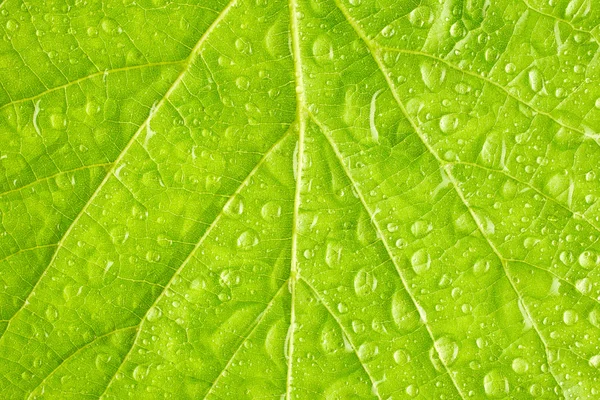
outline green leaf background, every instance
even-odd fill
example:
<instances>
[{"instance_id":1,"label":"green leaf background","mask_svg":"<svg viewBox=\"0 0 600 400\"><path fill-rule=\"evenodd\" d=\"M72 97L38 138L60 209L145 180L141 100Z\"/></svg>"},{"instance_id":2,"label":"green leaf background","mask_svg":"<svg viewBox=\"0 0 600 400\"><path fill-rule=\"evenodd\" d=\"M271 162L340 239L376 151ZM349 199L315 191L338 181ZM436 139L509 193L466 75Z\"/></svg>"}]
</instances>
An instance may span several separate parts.
<instances>
[{"instance_id":1,"label":"green leaf background","mask_svg":"<svg viewBox=\"0 0 600 400\"><path fill-rule=\"evenodd\" d=\"M0 6L0 397L4 399L255 399L259 398L596 399L600 397L600 3L592 0L468 0L464 1L402 0L172 0L3 0Z\"/></svg>"}]
</instances>

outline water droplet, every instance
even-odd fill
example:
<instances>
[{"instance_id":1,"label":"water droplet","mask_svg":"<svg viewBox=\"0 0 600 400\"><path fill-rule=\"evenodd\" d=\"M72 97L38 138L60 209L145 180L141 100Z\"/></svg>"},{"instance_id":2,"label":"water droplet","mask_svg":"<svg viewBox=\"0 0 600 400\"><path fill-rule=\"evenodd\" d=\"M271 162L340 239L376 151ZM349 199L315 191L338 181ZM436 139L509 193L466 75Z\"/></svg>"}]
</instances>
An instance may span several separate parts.
<instances>
[{"instance_id":1,"label":"water droplet","mask_svg":"<svg viewBox=\"0 0 600 400\"><path fill-rule=\"evenodd\" d=\"M409 332L415 329L420 323L420 316L418 312L414 310L414 306L405 298L401 292L396 292L392 298L391 313L395 323L400 330L404 332Z\"/></svg>"},{"instance_id":2,"label":"water droplet","mask_svg":"<svg viewBox=\"0 0 600 400\"><path fill-rule=\"evenodd\" d=\"M585 295L587 295L591 292L592 288L592 284L589 278L582 278L584 279L577 280L576 283L576 287L579 292Z\"/></svg>"},{"instance_id":3,"label":"water droplet","mask_svg":"<svg viewBox=\"0 0 600 400\"><path fill-rule=\"evenodd\" d=\"M365 330L365 324L363 321L359 320L353 320L352 323L352 328L354 332L355 333L360 334L358 333L363 333Z\"/></svg>"},{"instance_id":4,"label":"water droplet","mask_svg":"<svg viewBox=\"0 0 600 400\"><path fill-rule=\"evenodd\" d=\"M328 35L322 35L317 38L313 44L312 48L312 52L315 59L319 64L326 64L332 61L334 57L334 52L332 43Z\"/></svg>"},{"instance_id":5,"label":"water droplet","mask_svg":"<svg viewBox=\"0 0 600 400\"><path fill-rule=\"evenodd\" d=\"M444 66L437 63L423 62L420 66L421 77L426 87L435 92L441 87L445 80L446 74L446 69Z\"/></svg>"},{"instance_id":6,"label":"water droplet","mask_svg":"<svg viewBox=\"0 0 600 400\"><path fill-rule=\"evenodd\" d=\"M588 319L591 324L598 328L600 328L600 309L596 308L589 313Z\"/></svg>"},{"instance_id":7,"label":"water droplet","mask_svg":"<svg viewBox=\"0 0 600 400\"><path fill-rule=\"evenodd\" d=\"M415 397L419 394L419 390L418 387L412 384L408 386L405 391L409 397Z\"/></svg>"},{"instance_id":8,"label":"water droplet","mask_svg":"<svg viewBox=\"0 0 600 400\"><path fill-rule=\"evenodd\" d=\"M375 358L379 353L379 349L377 345L373 343L363 343L363 344L359 346L357 353L360 360L364 362L369 361Z\"/></svg>"},{"instance_id":9,"label":"water droplet","mask_svg":"<svg viewBox=\"0 0 600 400\"><path fill-rule=\"evenodd\" d=\"M98 29L95 27L88 27L86 31L86 32L88 36L94 38L92 37L97 37L99 32L98 33Z\"/></svg>"},{"instance_id":10,"label":"water droplet","mask_svg":"<svg viewBox=\"0 0 600 400\"><path fill-rule=\"evenodd\" d=\"M474 265L473 266L473 271L475 275L482 275L489 271L490 267L490 262L487 260L481 259L477 261L476 261Z\"/></svg>"},{"instance_id":11,"label":"water droplet","mask_svg":"<svg viewBox=\"0 0 600 400\"><path fill-rule=\"evenodd\" d=\"M261 215L264 220L268 222L273 222L281 216L282 210L281 206L275 202L272 201L265 203L261 209Z\"/></svg>"},{"instance_id":12,"label":"water droplet","mask_svg":"<svg viewBox=\"0 0 600 400\"><path fill-rule=\"evenodd\" d=\"M236 78L235 83L238 89L242 90L246 90L248 89L250 85L250 81L247 77L243 76L239 76L241 77Z\"/></svg>"},{"instance_id":13,"label":"water droplet","mask_svg":"<svg viewBox=\"0 0 600 400\"><path fill-rule=\"evenodd\" d=\"M409 17L409 21L414 27L419 28L426 28L430 27L433 22L434 16L432 11L430 7L424 5L416 8L410 12Z\"/></svg>"},{"instance_id":14,"label":"water droplet","mask_svg":"<svg viewBox=\"0 0 600 400\"><path fill-rule=\"evenodd\" d=\"M576 324L579 318L579 317L578 313L574 310L566 310L563 314L563 321L565 324L570 326Z\"/></svg>"},{"instance_id":15,"label":"water droplet","mask_svg":"<svg viewBox=\"0 0 600 400\"><path fill-rule=\"evenodd\" d=\"M593 1L588 0L571 0L565 9L565 18L569 20L580 20L588 16L591 10Z\"/></svg>"},{"instance_id":16,"label":"water droplet","mask_svg":"<svg viewBox=\"0 0 600 400\"><path fill-rule=\"evenodd\" d=\"M236 49L241 53L247 55L251 55L252 53L252 48L251 43L248 39L240 37L236 39L235 44Z\"/></svg>"},{"instance_id":17,"label":"water droplet","mask_svg":"<svg viewBox=\"0 0 600 400\"><path fill-rule=\"evenodd\" d=\"M239 285L241 281L241 277L239 271L235 271L230 269L224 269L220 274L220 285L224 287L226 286L230 287Z\"/></svg>"},{"instance_id":18,"label":"water droplet","mask_svg":"<svg viewBox=\"0 0 600 400\"><path fill-rule=\"evenodd\" d=\"M339 243L330 241L327 244L326 248L325 261L328 266L332 268L336 267L341 261L343 246Z\"/></svg>"},{"instance_id":19,"label":"water droplet","mask_svg":"<svg viewBox=\"0 0 600 400\"><path fill-rule=\"evenodd\" d=\"M529 392L532 397L536 398L542 396L544 392L544 390L542 386L538 384L532 384L530 387Z\"/></svg>"},{"instance_id":20,"label":"water droplet","mask_svg":"<svg viewBox=\"0 0 600 400\"><path fill-rule=\"evenodd\" d=\"M407 247L408 244L405 239L401 238L400 238L396 240L395 245L397 248L402 249L406 247Z\"/></svg>"},{"instance_id":21,"label":"water droplet","mask_svg":"<svg viewBox=\"0 0 600 400\"><path fill-rule=\"evenodd\" d=\"M61 113L57 113L59 114L51 114L50 117L50 124L52 128L58 130L62 130L66 128L67 126L67 120L65 115Z\"/></svg>"},{"instance_id":22,"label":"water droplet","mask_svg":"<svg viewBox=\"0 0 600 400\"><path fill-rule=\"evenodd\" d=\"M453 364L456 360L458 356L459 349L458 345L454 340L447 336L443 336L435 341L434 345L440 359L444 365L449 366Z\"/></svg>"},{"instance_id":23,"label":"water droplet","mask_svg":"<svg viewBox=\"0 0 600 400\"><path fill-rule=\"evenodd\" d=\"M562 251L559 256L559 258L561 261L563 263L568 266L572 265L575 261L575 258L572 252L570 251Z\"/></svg>"},{"instance_id":24,"label":"water droplet","mask_svg":"<svg viewBox=\"0 0 600 400\"><path fill-rule=\"evenodd\" d=\"M439 126L442 132L446 134L452 134L458 129L460 122L459 116L456 114L446 114L441 117L439 122Z\"/></svg>"},{"instance_id":25,"label":"water droplet","mask_svg":"<svg viewBox=\"0 0 600 400\"><path fill-rule=\"evenodd\" d=\"M58 318L58 311L55 306L51 305L48 305L45 312L46 317L49 322L55 322Z\"/></svg>"},{"instance_id":26,"label":"water droplet","mask_svg":"<svg viewBox=\"0 0 600 400\"><path fill-rule=\"evenodd\" d=\"M135 380L139 382L143 380L148 376L149 372L149 367L144 365L139 365L134 368L132 375L134 379Z\"/></svg>"},{"instance_id":27,"label":"water droplet","mask_svg":"<svg viewBox=\"0 0 600 400\"><path fill-rule=\"evenodd\" d=\"M529 71L528 76L529 80L529 84L531 88L534 92L540 92L544 87L544 79L542 73L538 69L534 67Z\"/></svg>"},{"instance_id":28,"label":"water droplet","mask_svg":"<svg viewBox=\"0 0 600 400\"><path fill-rule=\"evenodd\" d=\"M160 253L154 250L149 250L146 254L145 258L146 258L147 261L152 263L156 263L160 261L161 257Z\"/></svg>"},{"instance_id":29,"label":"water droplet","mask_svg":"<svg viewBox=\"0 0 600 400\"><path fill-rule=\"evenodd\" d=\"M111 35L117 35L121 33L122 29L119 25L114 19L108 17L104 17L106 18L103 18L100 24L103 31Z\"/></svg>"},{"instance_id":30,"label":"water droplet","mask_svg":"<svg viewBox=\"0 0 600 400\"><path fill-rule=\"evenodd\" d=\"M428 221L422 220L416 220L411 226L411 231L415 238L421 238L428 234L433 228L432 224Z\"/></svg>"},{"instance_id":31,"label":"water droplet","mask_svg":"<svg viewBox=\"0 0 600 400\"><path fill-rule=\"evenodd\" d=\"M18 22L14 19L9 19L6 23L6 29L11 32L14 32L18 30L20 26Z\"/></svg>"},{"instance_id":32,"label":"water droplet","mask_svg":"<svg viewBox=\"0 0 600 400\"><path fill-rule=\"evenodd\" d=\"M355 291L358 296L365 296L370 294L374 292L377 286L377 279L373 272L362 269L356 274L354 281L354 287Z\"/></svg>"},{"instance_id":33,"label":"water droplet","mask_svg":"<svg viewBox=\"0 0 600 400\"><path fill-rule=\"evenodd\" d=\"M381 30L381 35L386 38L389 38L394 36L396 32L393 26L392 25L388 25Z\"/></svg>"},{"instance_id":34,"label":"water droplet","mask_svg":"<svg viewBox=\"0 0 600 400\"><path fill-rule=\"evenodd\" d=\"M151 322L152 322L156 321L161 318L162 314L162 313L161 309L155 306L148 311L146 319Z\"/></svg>"},{"instance_id":35,"label":"water droplet","mask_svg":"<svg viewBox=\"0 0 600 400\"><path fill-rule=\"evenodd\" d=\"M514 74L516 71L516 65L512 63L507 63L505 67L505 72L508 74Z\"/></svg>"},{"instance_id":36,"label":"water droplet","mask_svg":"<svg viewBox=\"0 0 600 400\"><path fill-rule=\"evenodd\" d=\"M334 326L330 324L326 324L321 332L320 337L320 342L322 349L328 354L333 353L340 349L344 349L344 338L340 335L338 330Z\"/></svg>"},{"instance_id":37,"label":"water droplet","mask_svg":"<svg viewBox=\"0 0 600 400\"><path fill-rule=\"evenodd\" d=\"M420 249L413 254L411 258L411 264L415 272L419 275L429 270L431 262L430 254L424 249Z\"/></svg>"},{"instance_id":38,"label":"water droplet","mask_svg":"<svg viewBox=\"0 0 600 400\"><path fill-rule=\"evenodd\" d=\"M461 38L465 36L467 31L467 30L463 21L459 20L455 22L455 23L451 25L450 30L450 35L454 38Z\"/></svg>"},{"instance_id":39,"label":"water droplet","mask_svg":"<svg viewBox=\"0 0 600 400\"><path fill-rule=\"evenodd\" d=\"M493 47L492 47L485 49L484 56L485 60L489 63L493 63L498 59L499 55L499 53L497 49Z\"/></svg>"},{"instance_id":40,"label":"water droplet","mask_svg":"<svg viewBox=\"0 0 600 400\"><path fill-rule=\"evenodd\" d=\"M259 242L258 234L252 230L247 230L240 234L237 240L237 246L242 249L246 250L256 246Z\"/></svg>"},{"instance_id":41,"label":"water droplet","mask_svg":"<svg viewBox=\"0 0 600 400\"><path fill-rule=\"evenodd\" d=\"M523 374L527 372L529 368L529 364L525 359L521 358L515 358L513 361L511 366L515 373L519 374Z\"/></svg>"},{"instance_id":42,"label":"water droplet","mask_svg":"<svg viewBox=\"0 0 600 400\"><path fill-rule=\"evenodd\" d=\"M578 261L581 266L586 269L592 269L596 267L600 264L600 256L592 251L587 250L583 252L582 252L578 258Z\"/></svg>"},{"instance_id":43,"label":"water droplet","mask_svg":"<svg viewBox=\"0 0 600 400\"><path fill-rule=\"evenodd\" d=\"M239 195L238 195L234 197L228 202L227 202L224 208L224 212L231 217L238 217L243 213L244 209L244 199Z\"/></svg>"},{"instance_id":44,"label":"water droplet","mask_svg":"<svg viewBox=\"0 0 600 400\"><path fill-rule=\"evenodd\" d=\"M509 392L510 388L508 380L502 373L496 370L493 370L486 374L483 381L484 389L487 396L493 398L501 398L506 396Z\"/></svg>"},{"instance_id":45,"label":"water droplet","mask_svg":"<svg viewBox=\"0 0 600 400\"><path fill-rule=\"evenodd\" d=\"M404 365L410 362L411 358L407 351L403 349L399 349L394 352L393 357L395 363L399 365Z\"/></svg>"}]
</instances>

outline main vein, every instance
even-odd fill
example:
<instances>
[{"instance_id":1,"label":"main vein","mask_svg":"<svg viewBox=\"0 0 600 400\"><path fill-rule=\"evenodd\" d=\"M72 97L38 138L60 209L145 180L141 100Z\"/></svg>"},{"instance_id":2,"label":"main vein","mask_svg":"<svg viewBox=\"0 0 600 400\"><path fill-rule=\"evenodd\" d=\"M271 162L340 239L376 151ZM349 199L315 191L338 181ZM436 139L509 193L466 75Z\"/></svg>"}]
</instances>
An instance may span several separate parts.
<instances>
[{"instance_id":1,"label":"main vein","mask_svg":"<svg viewBox=\"0 0 600 400\"><path fill-rule=\"evenodd\" d=\"M287 340L287 358L288 366L286 380L286 392L285 396L289 400L291 397L293 375L294 336L296 327L296 285L298 277L298 234L299 212L301 192L304 155L304 141L306 126L306 114L304 110L306 102L303 79L302 62L301 58L299 24L297 16L298 12L297 0L290 0L289 4L291 41L294 66L294 70L296 89L296 118L298 122L298 142L296 155L295 172L296 185L295 190L293 213L291 257L289 288L291 294L290 317L290 325Z\"/></svg>"}]
</instances>

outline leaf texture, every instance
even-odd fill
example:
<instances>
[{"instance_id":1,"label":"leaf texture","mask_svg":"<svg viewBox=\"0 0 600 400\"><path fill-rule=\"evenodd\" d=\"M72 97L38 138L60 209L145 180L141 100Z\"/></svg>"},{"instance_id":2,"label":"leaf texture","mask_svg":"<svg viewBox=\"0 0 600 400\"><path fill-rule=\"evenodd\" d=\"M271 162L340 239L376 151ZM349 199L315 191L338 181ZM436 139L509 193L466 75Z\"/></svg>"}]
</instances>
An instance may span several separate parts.
<instances>
[{"instance_id":1,"label":"leaf texture","mask_svg":"<svg viewBox=\"0 0 600 400\"><path fill-rule=\"evenodd\" d=\"M0 237L0 397L9 399L308 398L443 399L596 399L600 389L600 6L591 0L546 2L535 0L468 1L316 0L213 0L195 3L172 0L39 2L4 0L0 5Z\"/></svg>"}]
</instances>

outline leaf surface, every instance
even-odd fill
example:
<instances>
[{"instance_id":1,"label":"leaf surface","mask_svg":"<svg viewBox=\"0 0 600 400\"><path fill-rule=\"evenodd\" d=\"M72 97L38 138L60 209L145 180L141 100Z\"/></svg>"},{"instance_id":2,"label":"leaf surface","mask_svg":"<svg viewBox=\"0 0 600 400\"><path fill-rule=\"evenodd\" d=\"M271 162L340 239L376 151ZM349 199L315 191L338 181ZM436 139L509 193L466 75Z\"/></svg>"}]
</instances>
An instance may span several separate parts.
<instances>
[{"instance_id":1,"label":"leaf surface","mask_svg":"<svg viewBox=\"0 0 600 400\"><path fill-rule=\"evenodd\" d=\"M422 2L382 0L253 0L81 2L38 2L6 0L0 3L0 237L0 397L10 399L253 398L595 399L600 391L600 35L600 7L591 0L547 2L528 0Z\"/></svg>"}]
</instances>

